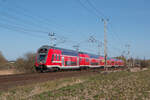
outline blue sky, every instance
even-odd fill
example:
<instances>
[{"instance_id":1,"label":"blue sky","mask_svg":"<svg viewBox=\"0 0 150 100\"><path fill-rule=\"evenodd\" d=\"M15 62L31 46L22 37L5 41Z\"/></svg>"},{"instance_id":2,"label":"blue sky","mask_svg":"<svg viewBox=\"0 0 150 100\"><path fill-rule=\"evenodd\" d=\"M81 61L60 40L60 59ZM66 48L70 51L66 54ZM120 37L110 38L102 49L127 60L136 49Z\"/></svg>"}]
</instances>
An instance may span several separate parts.
<instances>
[{"instance_id":1,"label":"blue sky","mask_svg":"<svg viewBox=\"0 0 150 100\"><path fill-rule=\"evenodd\" d=\"M66 40L66 42L57 45L64 48L73 49L72 45L80 44L80 50L82 51L91 52L97 54L98 50L96 43L90 43L87 41L92 34L97 40L102 41L104 36L103 22L101 21L102 15L98 13L99 19L96 15L96 12L89 3L85 0L80 0L81 4L78 0L0 0L0 50L8 60L14 60L19 57L22 57L25 53L30 52L35 52L40 46L45 45L49 45L50 41L48 36L46 32L55 32L57 36L58 41ZM110 19L107 26L108 48L108 56L116 56L121 55L122 51L127 51L126 44L131 44L131 56L136 57L142 58L146 57L148 60L150 57L150 48L148 44L150 43L150 27L149 29L150 23L150 1L148 0L89 0L99 12L101 12ZM101 47L100 53L103 54L103 47Z\"/></svg>"}]
</instances>

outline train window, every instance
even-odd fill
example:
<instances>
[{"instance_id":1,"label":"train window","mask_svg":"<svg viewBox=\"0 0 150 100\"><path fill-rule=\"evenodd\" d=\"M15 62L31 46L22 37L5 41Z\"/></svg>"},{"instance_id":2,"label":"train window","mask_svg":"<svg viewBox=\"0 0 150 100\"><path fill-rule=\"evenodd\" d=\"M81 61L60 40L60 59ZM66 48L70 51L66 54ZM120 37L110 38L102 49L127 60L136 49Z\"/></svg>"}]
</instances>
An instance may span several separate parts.
<instances>
[{"instance_id":1,"label":"train window","mask_svg":"<svg viewBox=\"0 0 150 100\"><path fill-rule=\"evenodd\" d=\"M54 61L54 55L52 55L52 57L51 61Z\"/></svg>"},{"instance_id":2,"label":"train window","mask_svg":"<svg viewBox=\"0 0 150 100\"><path fill-rule=\"evenodd\" d=\"M47 53L47 49L41 49L40 48L39 53Z\"/></svg>"},{"instance_id":3,"label":"train window","mask_svg":"<svg viewBox=\"0 0 150 100\"><path fill-rule=\"evenodd\" d=\"M65 61L65 65L67 66L67 61Z\"/></svg>"},{"instance_id":4,"label":"train window","mask_svg":"<svg viewBox=\"0 0 150 100\"><path fill-rule=\"evenodd\" d=\"M56 60L58 60L57 55L56 53Z\"/></svg>"},{"instance_id":5,"label":"train window","mask_svg":"<svg viewBox=\"0 0 150 100\"><path fill-rule=\"evenodd\" d=\"M82 61L82 58L79 58L79 61Z\"/></svg>"},{"instance_id":6,"label":"train window","mask_svg":"<svg viewBox=\"0 0 150 100\"><path fill-rule=\"evenodd\" d=\"M40 55L39 58L40 62L41 61L45 60L46 55Z\"/></svg>"},{"instance_id":7,"label":"train window","mask_svg":"<svg viewBox=\"0 0 150 100\"><path fill-rule=\"evenodd\" d=\"M45 52L47 52L47 49L45 49Z\"/></svg>"},{"instance_id":8,"label":"train window","mask_svg":"<svg viewBox=\"0 0 150 100\"><path fill-rule=\"evenodd\" d=\"M98 62L91 62L91 65L98 65Z\"/></svg>"},{"instance_id":9,"label":"train window","mask_svg":"<svg viewBox=\"0 0 150 100\"><path fill-rule=\"evenodd\" d=\"M70 66L71 65L71 61L65 61L65 65L68 66Z\"/></svg>"},{"instance_id":10,"label":"train window","mask_svg":"<svg viewBox=\"0 0 150 100\"><path fill-rule=\"evenodd\" d=\"M60 54L59 56L59 61L60 59Z\"/></svg>"},{"instance_id":11,"label":"train window","mask_svg":"<svg viewBox=\"0 0 150 100\"><path fill-rule=\"evenodd\" d=\"M89 62L89 59L87 58L84 59L86 60L84 61Z\"/></svg>"},{"instance_id":12,"label":"train window","mask_svg":"<svg viewBox=\"0 0 150 100\"><path fill-rule=\"evenodd\" d=\"M77 64L77 62L76 61L72 61L71 64L72 66L76 66Z\"/></svg>"}]
</instances>

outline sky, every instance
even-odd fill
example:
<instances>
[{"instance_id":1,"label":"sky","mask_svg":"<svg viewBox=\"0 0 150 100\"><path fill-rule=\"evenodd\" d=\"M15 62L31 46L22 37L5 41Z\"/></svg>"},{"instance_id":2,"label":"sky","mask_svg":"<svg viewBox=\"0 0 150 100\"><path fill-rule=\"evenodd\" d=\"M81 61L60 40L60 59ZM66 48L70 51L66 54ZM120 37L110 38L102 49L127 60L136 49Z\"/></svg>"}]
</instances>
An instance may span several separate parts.
<instances>
[{"instance_id":1,"label":"sky","mask_svg":"<svg viewBox=\"0 0 150 100\"><path fill-rule=\"evenodd\" d=\"M56 43L58 47L70 49L76 49L72 47L75 45L79 45L81 51L97 54L99 51L102 56L104 49L103 45L104 37L104 23L101 18L109 19L107 23L107 48L108 56L112 57L114 56L118 56L122 54L127 56L127 49L126 45L130 45L130 56L137 58L143 58L150 59L150 49L149 45L150 41L150 18L150 0L0 0L0 50L3 54L8 60L14 60L20 57L24 57L24 54L31 52L35 52L43 45L51 45L52 43ZM56 33L56 41L51 41L49 35L47 34L52 32ZM98 48L98 43L94 42L94 43L88 41L91 36L101 43L100 48Z\"/></svg>"}]
</instances>

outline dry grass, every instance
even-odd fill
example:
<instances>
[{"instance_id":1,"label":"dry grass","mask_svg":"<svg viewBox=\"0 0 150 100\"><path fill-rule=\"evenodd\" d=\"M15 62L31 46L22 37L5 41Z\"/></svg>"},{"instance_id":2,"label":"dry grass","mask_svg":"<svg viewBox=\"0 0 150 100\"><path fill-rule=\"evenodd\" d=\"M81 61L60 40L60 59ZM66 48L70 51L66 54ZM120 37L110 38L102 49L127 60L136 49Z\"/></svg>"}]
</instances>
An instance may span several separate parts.
<instances>
[{"instance_id":1,"label":"dry grass","mask_svg":"<svg viewBox=\"0 0 150 100\"><path fill-rule=\"evenodd\" d=\"M19 100L26 99L28 100L35 95L39 95L44 92L52 91L56 89L57 89L70 85L72 85L84 82L84 80L75 78L67 78L65 79L61 79L53 81L43 82L45 83L39 83L31 85L23 86L12 89L6 92L1 92L0 95L0 100Z\"/></svg>"},{"instance_id":2,"label":"dry grass","mask_svg":"<svg viewBox=\"0 0 150 100\"><path fill-rule=\"evenodd\" d=\"M45 92L39 95L36 95L29 99L36 100L43 100L41 99L50 100L149 100L150 98L150 88L149 86L150 82L149 73L150 71L144 71L142 72L133 73L131 72L122 72L110 73L106 75L102 74L100 75L96 75L89 78L88 79L88 80L82 83L77 84L61 88L53 91Z\"/></svg>"},{"instance_id":3,"label":"dry grass","mask_svg":"<svg viewBox=\"0 0 150 100\"><path fill-rule=\"evenodd\" d=\"M150 70L143 70L145 71L133 72L124 71L118 72L114 72L106 74L105 73L101 73L91 76L82 77L74 78L70 78L53 81L48 82L40 84L36 84L23 87L19 87L15 89L13 89L7 92L2 92L1 95L1 99L4 100L150 100L150 86L149 88L150 83L150 79L149 74L150 76Z\"/></svg>"}]
</instances>

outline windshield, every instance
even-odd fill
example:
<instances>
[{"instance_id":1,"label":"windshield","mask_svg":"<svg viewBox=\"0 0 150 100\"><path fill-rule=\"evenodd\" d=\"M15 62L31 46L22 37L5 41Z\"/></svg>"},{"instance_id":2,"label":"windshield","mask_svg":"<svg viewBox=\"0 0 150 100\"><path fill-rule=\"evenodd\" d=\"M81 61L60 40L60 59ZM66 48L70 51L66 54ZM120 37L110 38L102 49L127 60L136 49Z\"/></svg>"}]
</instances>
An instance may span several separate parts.
<instances>
[{"instance_id":1,"label":"windshield","mask_svg":"<svg viewBox=\"0 0 150 100\"><path fill-rule=\"evenodd\" d=\"M45 61L45 59L46 55L39 55L39 61Z\"/></svg>"}]
</instances>

